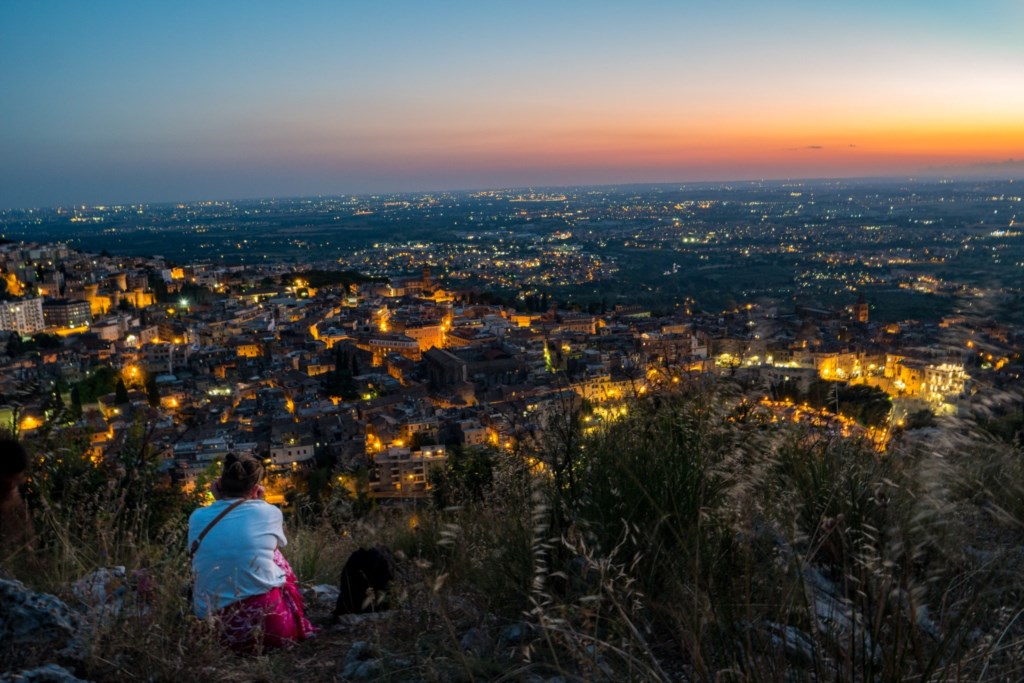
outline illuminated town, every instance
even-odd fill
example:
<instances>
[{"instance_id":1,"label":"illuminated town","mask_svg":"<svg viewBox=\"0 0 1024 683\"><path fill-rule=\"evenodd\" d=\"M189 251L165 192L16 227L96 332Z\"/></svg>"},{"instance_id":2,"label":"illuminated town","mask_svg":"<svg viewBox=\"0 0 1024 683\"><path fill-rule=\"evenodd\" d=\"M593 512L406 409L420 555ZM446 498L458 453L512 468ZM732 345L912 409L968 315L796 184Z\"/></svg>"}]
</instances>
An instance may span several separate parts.
<instances>
[{"instance_id":1,"label":"illuminated town","mask_svg":"<svg viewBox=\"0 0 1024 683\"><path fill-rule=\"evenodd\" d=\"M0 681L303 681L598 683L1024 681L1024 1L966 2L144 2L0 2Z\"/></svg>"},{"instance_id":2,"label":"illuminated town","mask_svg":"<svg viewBox=\"0 0 1024 683\"><path fill-rule=\"evenodd\" d=\"M840 184L504 192L160 206L88 207L3 214L7 243L0 246L5 292L0 327L8 338L2 376L3 418L27 437L55 431L79 434L97 464L118 451L133 423L146 423L170 481L187 488L229 452L252 452L281 474L277 495L288 489L288 473L326 464L352 493L395 501L426 496L431 468L444 464L448 447L516 450L539 435L553 411L581 408L587 431L619 418L639 395L676 390L704 374L733 381L770 417L873 440L878 450L911 419L962 413L1021 381L1019 304L1024 253L1016 185L1011 182L985 187L930 184L888 190ZM297 214L320 222L281 238L273 226ZM945 196L977 203L962 215L949 215ZM258 231L246 222L252 215L266 215Z\"/></svg>"}]
</instances>

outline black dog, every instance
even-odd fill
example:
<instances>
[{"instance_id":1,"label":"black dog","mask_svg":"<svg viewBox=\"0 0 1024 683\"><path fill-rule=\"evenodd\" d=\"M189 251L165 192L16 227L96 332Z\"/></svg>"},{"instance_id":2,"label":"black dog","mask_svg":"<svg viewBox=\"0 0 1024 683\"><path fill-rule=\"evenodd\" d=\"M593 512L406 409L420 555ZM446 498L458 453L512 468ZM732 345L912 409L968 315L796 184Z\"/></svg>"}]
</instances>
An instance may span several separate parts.
<instances>
[{"instance_id":1,"label":"black dog","mask_svg":"<svg viewBox=\"0 0 1024 683\"><path fill-rule=\"evenodd\" d=\"M368 549L360 548L352 553L343 567L339 582L339 595L333 615L336 618L345 614L359 614L389 609L386 600L386 592L393 575L390 553L386 548L374 548Z\"/></svg>"}]
</instances>

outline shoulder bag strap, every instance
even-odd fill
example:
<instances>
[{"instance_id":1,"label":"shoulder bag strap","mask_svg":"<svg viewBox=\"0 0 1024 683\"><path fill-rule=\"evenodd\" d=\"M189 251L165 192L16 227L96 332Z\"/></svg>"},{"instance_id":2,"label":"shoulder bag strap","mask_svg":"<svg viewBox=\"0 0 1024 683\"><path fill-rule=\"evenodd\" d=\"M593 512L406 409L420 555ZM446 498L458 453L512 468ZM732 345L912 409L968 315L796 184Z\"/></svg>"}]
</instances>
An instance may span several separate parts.
<instances>
[{"instance_id":1,"label":"shoulder bag strap","mask_svg":"<svg viewBox=\"0 0 1024 683\"><path fill-rule=\"evenodd\" d=\"M234 502L221 511L200 533L191 545L189 553L191 559L196 554L201 542L212 528L228 514L232 510L247 500L245 497Z\"/></svg>"}]
</instances>

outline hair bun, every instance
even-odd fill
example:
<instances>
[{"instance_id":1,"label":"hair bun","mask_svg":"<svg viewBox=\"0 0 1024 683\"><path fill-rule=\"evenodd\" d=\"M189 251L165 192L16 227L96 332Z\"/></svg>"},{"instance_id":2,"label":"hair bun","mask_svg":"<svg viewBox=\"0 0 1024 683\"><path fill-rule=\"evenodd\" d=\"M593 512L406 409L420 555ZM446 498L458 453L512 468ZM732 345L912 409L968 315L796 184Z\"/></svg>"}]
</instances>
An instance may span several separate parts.
<instances>
[{"instance_id":1,"label":"hair bun","mask_svg":"<svg viewBox=\"0 0 1024 683\"><path fill-rule=\"evenodd\" d=\"M239 497L248 494L259 482L263 474L262 464L254 457L247 455L238 455L234 453L230 453L225 460L222 474L220 487L222 492L229 497Z\"/></svg>"}]
</instances>

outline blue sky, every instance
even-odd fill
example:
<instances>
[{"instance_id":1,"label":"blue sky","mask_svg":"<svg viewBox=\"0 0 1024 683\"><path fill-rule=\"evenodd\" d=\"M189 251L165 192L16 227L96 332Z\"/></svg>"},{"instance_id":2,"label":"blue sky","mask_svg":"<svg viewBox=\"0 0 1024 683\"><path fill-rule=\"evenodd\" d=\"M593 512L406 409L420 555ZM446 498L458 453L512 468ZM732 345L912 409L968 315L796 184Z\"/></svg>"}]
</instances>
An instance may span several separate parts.
<instances>
[{"instance_id":1,"label":"blue sky","mask_svg":"<svg viewBox=\"0 0 1024 683\"><path fill-rule=\"evenodd\" d=\"M1024 157L1024 2L780 2L774 3L602 2L289 2L11 2L0 4L0 207L575 183L629 182L894 173Z\"/></svg>"}]
</instances>

